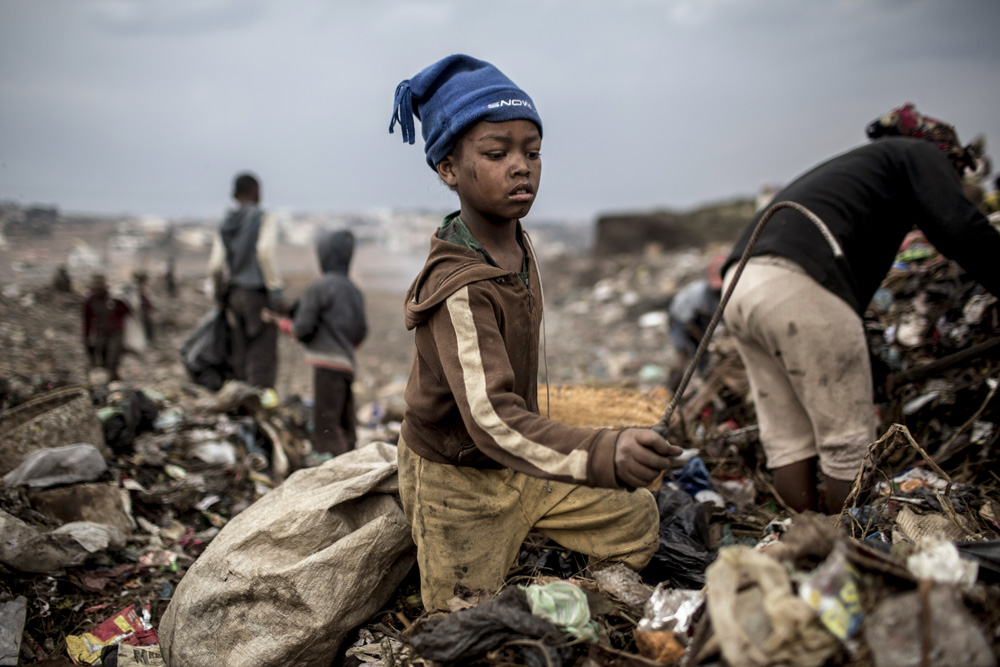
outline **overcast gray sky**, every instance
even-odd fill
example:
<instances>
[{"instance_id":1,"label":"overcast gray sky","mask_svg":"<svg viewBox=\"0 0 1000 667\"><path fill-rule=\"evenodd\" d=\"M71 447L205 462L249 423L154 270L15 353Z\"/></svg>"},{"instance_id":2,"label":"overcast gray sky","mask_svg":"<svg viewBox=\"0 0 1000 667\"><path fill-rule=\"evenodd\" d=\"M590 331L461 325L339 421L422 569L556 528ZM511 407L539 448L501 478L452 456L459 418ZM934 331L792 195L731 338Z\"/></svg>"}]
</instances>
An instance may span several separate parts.
<instances>
[{"instance_id":1,"label":"overcast gray sky","mask_svg":"<svg viewBox=\"0 0 1000 667\"><path fill-rule=\"evenodd\" d=\"M263 180L265 205L284 209L343 212L388 207L448 209L455 199L423 161L422 141L411 147L387 131L396 84L446 54L462 52L493 62L533 97L545 124L542 184L532 217L590 219L601 211L684 207L755 192L762 182L783 182L824 159L864 142L863 127L881 113L910 100L923 112L955 124L963 142L983 133L1000 157L1000 0L422 0L0 0L0 199L55 204L69 211L199 216L219 214L227 205L232 176L241 169L255 170Z\"/></svg>"}]
</instances>

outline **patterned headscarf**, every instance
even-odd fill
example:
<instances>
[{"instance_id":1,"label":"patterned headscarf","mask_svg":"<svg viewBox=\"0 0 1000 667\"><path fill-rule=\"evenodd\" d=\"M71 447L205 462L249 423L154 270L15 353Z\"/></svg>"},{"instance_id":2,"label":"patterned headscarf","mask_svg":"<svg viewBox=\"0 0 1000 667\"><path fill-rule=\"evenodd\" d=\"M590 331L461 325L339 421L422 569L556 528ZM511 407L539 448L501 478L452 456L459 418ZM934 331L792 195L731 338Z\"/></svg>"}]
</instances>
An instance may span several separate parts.
<instances>
[{"instance_id":1,"label":"patterned headscarf","mask_svg":"<svg viewBox=\"0 0 1000 667\"><path fill-rule=\"evenodd\" d=\"M872 139L890 136L899 136L923 139L932 142L948 156L960 174L966 169L975 168L977 154L971 146L962 146L953 126L918 112L912 103L908 103L887 113L869 124L866 129L867 136Z\"/></svg>"}]
</instances>

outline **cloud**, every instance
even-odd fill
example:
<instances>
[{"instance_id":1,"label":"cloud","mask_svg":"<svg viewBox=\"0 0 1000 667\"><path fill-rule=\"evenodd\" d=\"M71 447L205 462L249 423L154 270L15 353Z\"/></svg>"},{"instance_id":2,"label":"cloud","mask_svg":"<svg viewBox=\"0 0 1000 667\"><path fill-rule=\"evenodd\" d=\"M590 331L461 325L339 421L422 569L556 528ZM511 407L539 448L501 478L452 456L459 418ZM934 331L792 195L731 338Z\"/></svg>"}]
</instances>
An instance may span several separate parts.
<instances>
[{"instance_id":1,"label":"cloud","mask_svg":"<svg viewBox=\"0 0 1000 667\"><path fill-rule=\"evenodd\" d=\"M257 22L265 15L266 5L260 0L98 0L89 6L90 16L94 24L107 32L126 35L171 34L199 34L238 29Z\"/></svg>"},{"instance_id":2,"label":"cloud","mask_svg":"<svg viewBox=\"0 0 1000 667\"><path fill-rule=\"evenodd\" d=\"M434 30L446 25L450 22L455 14L455 6L450 3L426 2L400 2L374 3L372 9L376 10L375 22L380 29L393 32L402 31L410 32L415 31Z\"/></svg>"},{"instance_id":3,"label":"cloud","mask_svg":"<svg viewBox=\"0 0 1000 667\"><path fill-rule=\"evenodd\" d=\"M1000 89L992 85L1000 44L993 35L1000 16L998 0L830 0L821 3L786 0L510 0L504 3L453 0L0 0L0 126L6 129L0 199L12 195L80 210L123 210L178 215L212 212L222 205L232 172L253 166L269 184L269 204L341 211L383 206L444 208L453 201L423 162L421 146L404 148L386 132L395 85L449 52L464 52L492 61L534 97L546 121L545 174L537 214L585 216L609 208L678 207L754 191L761 182L783 180L863 141L862 127L878 113L907 101L956 125L963 139L982 133L997 144Z\"/></svg>"}]
</instances>

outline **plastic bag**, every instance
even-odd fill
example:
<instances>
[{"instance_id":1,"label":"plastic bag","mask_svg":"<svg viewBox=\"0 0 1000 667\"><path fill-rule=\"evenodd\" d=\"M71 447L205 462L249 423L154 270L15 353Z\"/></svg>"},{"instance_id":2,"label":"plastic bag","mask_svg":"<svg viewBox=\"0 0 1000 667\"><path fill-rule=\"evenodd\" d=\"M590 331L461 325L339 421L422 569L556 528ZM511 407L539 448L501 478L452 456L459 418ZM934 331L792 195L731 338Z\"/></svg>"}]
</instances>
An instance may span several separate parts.
<instances>
[{"instance_id":1,"label":"plastic bag","mask_svg":"<svg viewBox=\"0 0 1000 667\"><path fill-rule=\"evenodd\" d=\"M708 568L706 589L707 609L714 635L719 641L724 662L734 667L758 667L762 665L793 665L819 667L826 664L838 647L838 640L827 631L808 604L795 593L784 566L766 554L744 546L733 546L720 549L718 560Z\"/></svg>"},{"instance_id":2,"label":"plastic bag","mask_svg":"<svg viewBox=\"0 0 1000 667\"><path fill-rule=\"evenodd\" d=\"M695 497L699 492L707 490L713 490L708 470L703 460L699 457L695 456L687 462L681 472L677 474L676 480L678 485L691 496Z\"/></svg>"},{"instance_id":3,"label":"plastic bag","mask_svg":"<svg viewBox=\"0 0 1000 667\"><path fill-rule=\"evenodd\" d=\"M85 443L71 445L32 452L20 465L3 477L3 483L8 486L24 485L32 489L42 489L58 485L95 481L107 470L107 464L103 456L95 446Z\"/></svg>"},{"instance_id":4,"label":"plastic bag","mask_svg":"<svg viewBox=\"0 0 1000 667\"><path fill-rule=\"evenodd\" d=\"M185 341L181 349L182 361L192 381L216 392L226 381L234 376L230 360L232 332L224 311L214 308L204 317Z\"/></svg>"},{"instance_id":5,"label":"plastic bag","mask_svg":"<svg viewBox=\"0 0 1000 667\"><path fill-rule=\"evenodd\" d=\"M521 587L524 591L532 613L570 632L573 636L589 642L597 642L599 638L598 625L592 621L587 596L583 589L569 582L560 580L544 584L535 584Z\"/></svg>"},{"instance_id":6,"label":"plastic bag","mask_svg":"<svg viewBox=\"0 0 1000 667\"><path fill-rule=\"evenodd\" d=\"M979 542L967 542L956 544L958 550L966 559L974 559L978 564L978 576L980 580L990 583L1000 583L1000 540Z\"/></svg>"},{"instance_id":7,"label":"plastic bag","mask_svg":"<svg viewBox=\"0 0 1000 667\"><path fill-rule=\"evenodd\" d=\"M644 615L637 626L640 631L647 631L670 630L683 634L688 634L693 625L695 617L704 605L705 594L703 590L674 589L666 588L662 583L657 585L656 589L644 607Z\"/></svg>"},{"instance_id":8,"label":"plastic bag","mask_svg":"<svg viewBox=\"0 0 1000 667\"><path fill-rule=\"evenodd\" d=\"M141 356L145 354L148 348L148 340L142 323L135 311L130 308L130 314L124 318L122 343L125 351Z\"/></svg>"},{"instance_id":9,"label":"plastic bag","mask_svg":"<svg viewBox=\"0 0 1000 667\"><path fill-rule=\"evenodd\" d=\"M23 572L47 573L60 571L64 568L82 565L86 561L107 551L117 551L126 545L127 537L121 530L111 525L86 521L73 521L53 530L43 531L22 521L18 518L0 510L0 534L3 538L0 542L0 563Z\"/></svg>"},{"instance_id":10,"label":"plastic bag","mask_svg":"<svg viewBox=\"0 0 1000 667\"><path fill-rule=\"evenodd\" d=\"M701 588L705 583L705 568L716 559L716 554L709 548L710 540L705 504L695 502L685 491L664 486L656 494L660 517L659 546L650 563L642 572L643 579L654 584L669 579L682 588Z\"/></svg>"},{"instance_id":11,"label":"plastic bag","mask_svg":"<svg viewBox=\"0 0 1000 667\"><path fill-rule=\"evenodd\" d=\"M803 577L799 587L799 595L817 614L823 624L831 634L843 641L855 636L860 629L864 618L864 610L862 606L858 589L859 573L847 560L842 543L838 542L829 557L811 573Z\"/></svg>"},{"instance_id":12,"label":"plastic bag","mask_svg":"<svg viewBox=\"0 0 1000 667\"><path fill-rule=\"evenodd\" d=\"M434 616L422 623L410 638L410 644L416 654L422 658L447 665L467 664L513 642L520 654L519 658L530 667L560 667L569 661L573 653L562 631L551 622L532 614L525 592L519 587L515 586L503 590L498 596L475 607L450 614Z\"/></svg>"}]
</instances>

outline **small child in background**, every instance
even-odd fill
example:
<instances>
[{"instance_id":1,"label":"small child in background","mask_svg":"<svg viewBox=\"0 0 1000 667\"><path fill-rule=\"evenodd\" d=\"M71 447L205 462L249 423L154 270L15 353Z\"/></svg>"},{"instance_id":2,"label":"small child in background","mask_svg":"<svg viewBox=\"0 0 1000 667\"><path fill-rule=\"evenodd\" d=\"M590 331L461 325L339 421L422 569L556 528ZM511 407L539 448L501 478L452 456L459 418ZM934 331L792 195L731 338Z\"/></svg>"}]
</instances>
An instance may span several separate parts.
<instances>
[{"instance_id":1,"label":"small child in background","mask_svg":"<svg viewBox=\"0 0 1000 667\"><path fill-rule=\"evenodd\" d=\"M133 276L138 304L138 313L142 325L142 329L147 342L152 343L154 336L152 313L154 307L151 299L149 295L148 284L148 275L146 271L140 269L133 272Z\"/></svg>"},{"instance_id":2,"label":"small child in background","mask_svg":"<svg viewBox=\"0 0 1000 667\"><path fill-rule=\"evenodd\" d=\"M354 448L357 440L355 409L352 387L355 369L354 351L365 338L367 331L363 295L347 275L354 248L354 236L349 230L326 233L317 244L318 257L323 276L310 284L299 301L292 317L281 317L266 309L261 316L266 321L277 323L281 331L296 338L305 344L305 362L314 367L313 447L320 458L342 454Z\"/></svg>"},{"instance_id":3,"label":"small child in background","mask_svg":"<svg viewBox=\"0 0 1000 667\"><path fill-rule=\"evenodd\" d=\"M167 259L164 276L164 287L169 298L174 299L177 295L176 268L176 263L174 257L171 256Z\"/></svg>"},{"instance_id":4,"label":"small child in background","mask_svg":"<svg viewBox=\"0 0 1000 667\"><path fill-rule=\"evenodd\" d=\"M91 367L105 368L108 372L108 381L119 380L118 367L123 349L123 337L126 318L131 314L128 306L121 300L112 296L109 292L105 276L101 274L94 274L91 279L88 295L83 305L83 341Z\"/></svg>"},{"instance_id":5,"label":"small child in background","mask_svg":"<svg viewBox=\"0 0 1000 667\"><path fill-rule=\"evenodd\" d=\"M55 291L67 293L72 292L72 283L66 264L60 264L53 277L52 286Z\"/></svg>"}]
</instances>

